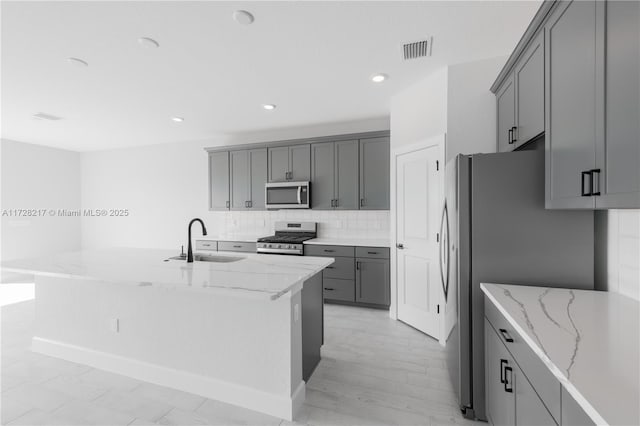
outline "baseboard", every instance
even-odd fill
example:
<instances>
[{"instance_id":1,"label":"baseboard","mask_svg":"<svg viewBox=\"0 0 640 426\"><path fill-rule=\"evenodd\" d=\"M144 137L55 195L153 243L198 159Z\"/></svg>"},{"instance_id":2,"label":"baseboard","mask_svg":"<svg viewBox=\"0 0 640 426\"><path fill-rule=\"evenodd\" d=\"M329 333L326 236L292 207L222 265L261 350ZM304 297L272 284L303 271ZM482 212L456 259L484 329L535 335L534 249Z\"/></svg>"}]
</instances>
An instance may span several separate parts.
<instances>
[{"instance_id":1,"label":"baseboard","mask_svg":"<svg viewBox=\"0 0 640 426\"><path fill-rule=\"evenodd\" d=\"M34 337L32 341L32 350L42 354L78 363L160 385L203 396L212 399L239 406L291 421L305 400L305 382L301 382L290 397L273 394L209 377L199 375L108 353L65 343L42 338Z\"/></svg>"}]
</instances>

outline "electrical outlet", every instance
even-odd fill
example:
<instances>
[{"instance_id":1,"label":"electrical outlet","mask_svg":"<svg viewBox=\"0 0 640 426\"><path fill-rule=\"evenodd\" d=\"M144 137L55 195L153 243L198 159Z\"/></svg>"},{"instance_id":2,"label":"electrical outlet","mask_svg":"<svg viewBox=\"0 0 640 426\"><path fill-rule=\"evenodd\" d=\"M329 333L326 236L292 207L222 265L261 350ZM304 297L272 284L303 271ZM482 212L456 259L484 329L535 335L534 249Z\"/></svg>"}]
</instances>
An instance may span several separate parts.
<instances>
[{"instance_id":1,"label":"electrical outlet","mask_svg":"<svg viewBox=\"0 0 640 426\"><path fill-rule=\"evenodd\" d=\"M110 327L111 331L115 333L119 333L119 320L118 318L114 318L110 320Z\"/></svg>"}]
</instances>

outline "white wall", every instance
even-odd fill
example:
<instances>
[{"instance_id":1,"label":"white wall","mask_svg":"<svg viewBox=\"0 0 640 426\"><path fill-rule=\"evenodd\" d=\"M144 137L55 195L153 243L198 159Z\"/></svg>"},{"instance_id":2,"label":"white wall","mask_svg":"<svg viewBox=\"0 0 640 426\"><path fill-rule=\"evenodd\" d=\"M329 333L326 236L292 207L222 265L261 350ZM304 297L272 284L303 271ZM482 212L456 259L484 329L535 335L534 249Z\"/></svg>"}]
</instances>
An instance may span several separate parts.
<instances>
[{"instance_id":1,"label":"white wall","mask_svg":"<svg viewBox=\"0 0 640 426\"><path fill-rule=\"evenodd\" d=\"M408 145L446 133L447 129L447 68L442 68L393 96L391 100L391 146L392 150L404 145Z\"/></svg>"},{"instance_id":2,"label":"white wall","mask_svg":"<svg viewBox=\"0 0 640 426\"><path fill-rule=\"evenodd\" d=\"M502 56L474 62L453 65L448 67L447 128L447 138L446 157L447 161L459 154L489 153L496 152L496 106L495 95L490 92L490 88L509 56Z\"/></svg>"},{"instance_id":3,"label":"white wall","mask_svg":"<svg viewBox=\"0 0 640 426\"><path fill-rule=\"evenodd\" d=\"M319 221L321 236L353 235L375 237L383 234L388 235L388 212L225 212L208 212L207 156L204 147L308 137L389 129L388 118L348 123L339 123L303 128L295 128L223 137L212 141L166 144L134 148L82 153L82 203L84 208L105 209L129 209L130 217L85 217L82 221L82 241L85 248L116 246L162 248L178 248L186 243L187 225L192 217L202 217L211 235L239 232L260 235L271 234L274 220L299 219Z\"/></svg>"},{"instance_id":4,"label":"white wall","mask_svg":"<svg viewBox=\"0 0 640 426\"><path fill-rule=\"evenodd\" d=\"M74 152L3 139L0 143L1 159L1 208L2 212L1 253L0 257L3 261L21 258L38 257L58 252L79 250L81 242L81 226L79 217L62 217L57 214L58 209L79 209L81 205L80 196L80 154ZM9 216L9 211L15 209L43 209L47 211L42 216L22 217ZM17 278L11 274L3 274L2 282ZM54 216L49 212L55 210Z\"/></svg>"}]
</instances>

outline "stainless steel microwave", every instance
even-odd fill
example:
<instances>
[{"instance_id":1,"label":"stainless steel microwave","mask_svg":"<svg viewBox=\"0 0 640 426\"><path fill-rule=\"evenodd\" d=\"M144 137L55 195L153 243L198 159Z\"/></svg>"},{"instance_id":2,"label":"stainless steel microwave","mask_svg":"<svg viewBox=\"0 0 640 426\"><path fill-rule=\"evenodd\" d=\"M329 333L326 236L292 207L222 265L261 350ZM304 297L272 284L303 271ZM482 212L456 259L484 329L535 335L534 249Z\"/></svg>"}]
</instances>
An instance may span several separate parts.
<instances>
[{"instance_id":1,"label":"stainless steel microwave","mask_svg":"<svg viewBox=\"0 0 640 426\"><path fill-rule=\"evenodd\" d=\"M302 182L286 182L266 183L265 190L265 204L267 209L307 209L311 207L310 188L310 182L306 181Z\"/></svg>"}]
</instances>

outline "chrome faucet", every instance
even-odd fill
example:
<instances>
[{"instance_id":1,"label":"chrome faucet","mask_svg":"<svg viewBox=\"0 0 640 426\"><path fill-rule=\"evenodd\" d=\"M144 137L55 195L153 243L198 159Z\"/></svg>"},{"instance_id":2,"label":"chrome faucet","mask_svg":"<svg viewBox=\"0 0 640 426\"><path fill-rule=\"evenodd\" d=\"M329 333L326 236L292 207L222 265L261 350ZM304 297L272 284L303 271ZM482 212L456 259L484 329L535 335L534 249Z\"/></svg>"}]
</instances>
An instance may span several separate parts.
<instances>
[{"instance_id":1,"label":"chrome faucet","mask_svg":"<svg viewBox=\"0 0 640 426\"><path fill-rule=\"evenodd\" d=\"M206 228L202 220L198 218L193 218L190 222L188 226L188 239L187 262L192 264L193 260L192 240L191 238L191 227L194 222L198 222L200 223L202 227L203 235L206 236L207 234Z\"/></svg>"}]
</instances>

